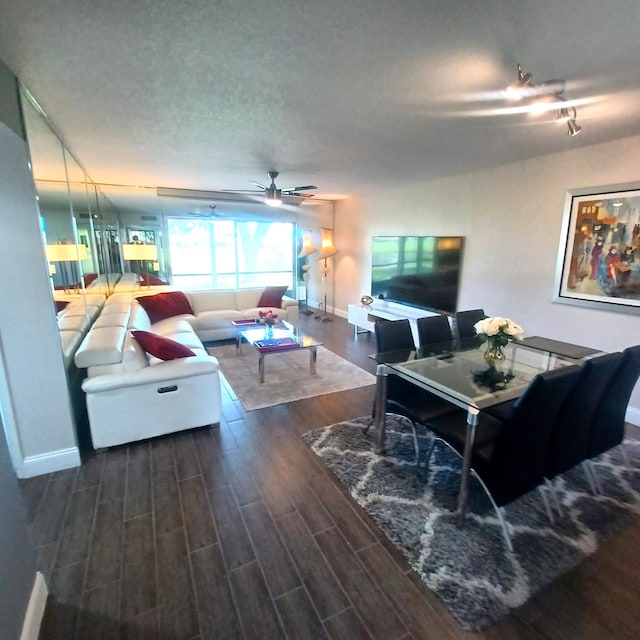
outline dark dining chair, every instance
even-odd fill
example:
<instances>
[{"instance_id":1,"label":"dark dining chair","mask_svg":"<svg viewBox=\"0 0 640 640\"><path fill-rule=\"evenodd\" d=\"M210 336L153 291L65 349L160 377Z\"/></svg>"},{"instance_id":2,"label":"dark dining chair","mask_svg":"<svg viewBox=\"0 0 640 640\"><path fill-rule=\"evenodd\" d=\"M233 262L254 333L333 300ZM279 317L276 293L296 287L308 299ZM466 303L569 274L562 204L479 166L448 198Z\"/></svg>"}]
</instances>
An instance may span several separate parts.
<instances>
[{"instance_id":1,"label":"dark dining chair","mask_svg":"<svg viewBox=\"0 0 640 640\"><path fill-rule=\"evenodd\" d=\"M430 345L444 344L453 342L453 334L448 317L444 315L432 315L434 316L421 317L416 320L418 334L419 346L422 350Z\"/></svg>"},{"instance_id":2,"label":"dark dining chair","mask_svg":"<svg viewBox=\"0 0 640 640\"><path fill-rule=\"evenodd\" d=\"M394 351L406 349L411 350L415 350L415 344L409 319L399 319L397 320L380 320L375 323L374 329L377 351L378 353Z\"/></svg>"},{"instance_id":3,"label":"dark dining chair","mask_svg":"<svg viewBox=\"0 0 640 640\"><path fill-rule=\"evenodd\" d=\"M577 364L537 374L531 381L524 392L512 405L504 420L499 420L483 412L479 414L471 461L472 472L479 480L494 508L501 526L504 539L509 551L513 548L502 507L538 487L548 516L553 519L546 495L542 489L547 452L553 425L563 402L580 375L581 369ZM445 443L462 458L464 454L467 426L467 411L459 411L428 421L427 426L435 435L437 440ZM429 464L430 452L425 464Z\"/></svg>"},{"instance_id":4,"label":"dark dining chair","mask_svg":"<svg viewBox=\"0 0 640 640\"><path fill-rule=\"evenodd\" d=\"M626 410L633 390L640 375L640 345L624 348L620 364L610 379L602 395L601 401L592 420L592 428L589 441L588 457L593 458L623 443L625 432L625 420ZM629 461L623 446L622 451L626 465L629 466Z\"/></svg>"},{"instance_id":5,"label":"dark dining chair","mask_svg":"<svg viewBox=\"0 0 640 640\"><path fill-rule=\"evenodd\" d=\"M454 312L454 329L456 337L461 340L472 338L477 335L475 331L474 326L477 322L487 317L483 309L479 308Z\"/></svg>"},{"instance_id":6,"label":"dark dining chair","mask_svg":"<svg viewBox=\"0 0 640 640\"><path fill-rule=\"evenodd\" d=\"M420 471L420 450L417 429L418 425L424 425L427 420L455 410L451 404L418 387L410 382L396 375L389 374L386 381L387 391L385 409L385 413L391 413L403 416L410 420L414 446L416 471ZM377 348L378 353L392 352L404 349L415 349L411 328L408 319L375 322L374 328ZM375 418L375 410L376 404L375 398L371 418L364 432L370 428Z\"/></svg>"},{"instance_id":7,"label":"dark dining chair","mask_svg":"<svg viewBox=\"0 0 640 640\"><path fill-rule=\"evenodd\" d=\"M570 391L560 409L552 430L545 466L545 477L548 481L558 512L560 507L555 496L553 481L557 476L579 465L583 466L592 492L596 493L595 481L589 461L589 444L592 431L592 422L603 397L606 388L624 357L620 351L595 357L584 362L581 366L581 372L575 386Z\"/></svg>"}]
</instances>

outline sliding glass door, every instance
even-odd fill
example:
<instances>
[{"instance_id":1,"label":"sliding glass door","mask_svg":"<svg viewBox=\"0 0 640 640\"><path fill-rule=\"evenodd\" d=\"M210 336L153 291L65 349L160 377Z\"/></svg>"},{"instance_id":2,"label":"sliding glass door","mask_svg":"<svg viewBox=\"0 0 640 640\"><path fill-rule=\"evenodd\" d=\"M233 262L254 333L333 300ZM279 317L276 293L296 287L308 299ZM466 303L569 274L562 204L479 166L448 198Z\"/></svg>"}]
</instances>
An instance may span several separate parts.
<instances>
[{"instance_id":1,"label":"sliding glass door","mask_svg":"<svg viewBox=\"0 0 640 640\"><path fill-rule=\"evenodd\" d=\"M271 222L255 222L190 218L168 218L168 240L173 286L184 289L232 289L271 285L287 285L290 290L293 286L294 250L294 227L293 223Z\"/></svg>"}]
</instances>

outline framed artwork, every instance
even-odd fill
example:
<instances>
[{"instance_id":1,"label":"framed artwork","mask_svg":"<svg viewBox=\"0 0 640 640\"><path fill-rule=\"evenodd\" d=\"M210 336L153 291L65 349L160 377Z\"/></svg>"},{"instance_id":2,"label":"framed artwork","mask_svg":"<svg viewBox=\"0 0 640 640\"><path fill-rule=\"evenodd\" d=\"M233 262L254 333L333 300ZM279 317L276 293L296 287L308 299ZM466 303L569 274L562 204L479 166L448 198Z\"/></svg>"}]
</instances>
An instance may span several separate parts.
<instances>
[{"instance_id":1,"label":"framed artwork","mask_svg":"<svg viewBox=\"0 0 640 640\"><path fill-rule=\"evenodd\" d=\"M557 266L555 302L628 313L640 314L640 183L627 184L571 190L567 192Z\"/></svg>"},{"instance_id":2,"label":"framed artwork","mask_svg":"<svg viewBox=\"0 0 640 640\"><path fill-rule=\"evenodd\" d=\"M149 244L153 245L156 244L156 235L154 230L146 229L132 228L128 228L127 233L128 237L127 239L128 243L132 243Z\"/></svg>"}]
</instances>

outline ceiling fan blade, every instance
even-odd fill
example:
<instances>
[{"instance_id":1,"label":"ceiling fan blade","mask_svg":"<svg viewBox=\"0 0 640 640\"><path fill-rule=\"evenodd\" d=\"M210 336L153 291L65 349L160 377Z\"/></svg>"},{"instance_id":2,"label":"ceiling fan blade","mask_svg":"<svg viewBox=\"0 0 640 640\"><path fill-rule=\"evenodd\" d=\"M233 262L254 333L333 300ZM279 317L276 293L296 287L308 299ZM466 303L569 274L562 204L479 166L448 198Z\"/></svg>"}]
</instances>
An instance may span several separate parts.
<instances>
[{"instance_id":1,"label":"ceiling fan blade","mask_svg":"<svg viewBox=\"0 0 640 640\"><path fill-rule=\"evenodd\" d=\"M294 194L300 191L306 190L317 189L317 187L313 185L304 185L306 186L301 186L290 188L286 188L282 189L282 193Z\"/></svg>"},{"instance_id":2,"label":"ceiling fan blade","mask_svg":"<svg viewBox=\"0 0 640 640\"><path fill-rule=\"evenodd\" d=\"M260 183L253 181L249 181L250 184L253 184L257 186L264 191L266 191L267 187L266 187Z\"/></svg>"},{"instance_id":3,"label":"ceiling fan blade","mask_svg":"<svg viewBox=\"0 0 640 640\"><path fill-rule=\"evenodd\" d=\"M226 193L247 194L258 194L258 195L262 194L265 190L255 190L257 189L250 190L228 189L223 189L222 192Z\"/></svg>"}]
</instances>

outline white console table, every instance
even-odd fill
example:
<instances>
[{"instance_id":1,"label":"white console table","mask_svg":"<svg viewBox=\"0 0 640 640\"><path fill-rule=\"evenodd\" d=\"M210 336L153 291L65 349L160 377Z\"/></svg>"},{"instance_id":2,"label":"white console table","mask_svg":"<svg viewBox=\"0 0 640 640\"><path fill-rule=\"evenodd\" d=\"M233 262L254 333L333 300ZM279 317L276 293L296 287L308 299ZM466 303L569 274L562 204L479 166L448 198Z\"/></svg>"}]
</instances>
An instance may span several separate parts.
<instances>
[{"instance_id":1,"label":"white console table","mask_svg":"<svg viewBox=\"0 0 640 640\"><path fill-rule=\"evenodd\" d=\"M376 320L381 319L388 320L409 319L411 324L414 337L414 341L418 344L417 328L415 320L420 317L438 315L437 313L384 300L374 299L373 303L367 306L360 304L348 304L348 323L354 325L354 337L357 338L358 334L374 332L375 324Z\"/></svg>"}]
</instances>

